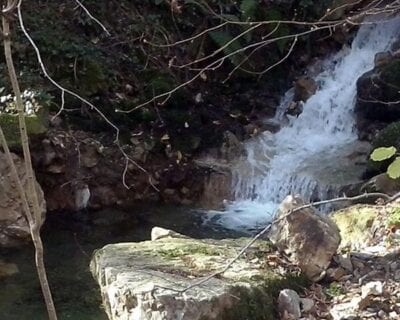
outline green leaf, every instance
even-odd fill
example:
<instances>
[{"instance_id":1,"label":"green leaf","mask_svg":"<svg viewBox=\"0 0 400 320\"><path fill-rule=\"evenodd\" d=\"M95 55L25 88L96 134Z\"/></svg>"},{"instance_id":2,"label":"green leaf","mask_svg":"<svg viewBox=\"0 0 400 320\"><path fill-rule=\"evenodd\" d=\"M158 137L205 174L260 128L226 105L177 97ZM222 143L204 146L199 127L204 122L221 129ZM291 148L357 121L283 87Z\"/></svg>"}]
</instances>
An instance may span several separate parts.
<instances>
[{"instance_id":1,"label":"green leaf","mask_svg":"<svg viewBox=\"0 0 400 320\"><path fill-rule=\"evenodd\" d=\"M215 31L217 32L212 32L211 31L210 36L215 43L221 47L223 47L229 42L233 39L233 37L229 32L221 31ZM240 44L239 40L235 40L223 49L224 55L228 55L241 49L242 45ZM231 64L238 65L244 58L244 53L239 51L235 54L234 54L228 58L233 63Z\"/></svg>"},{"instance_id":2,"label":"green leaf","mask_svg":"<svg viewBox=\"0 0 400 320\"><path fill-rule=\"evenodd\" d=\"M372 153L370 157L373 161L382 161L390 158L396 154L397 150L396 148L392 146L393 147L384 147L376 148Z\"/></svg>"},{"instance_id":3,"label":"green leaf","mask_svg":"<svg viewBox=\"0 0 400 320\"><path fill-rule=\"evenodd\" d=\"M245 21L246 20L251 19L255 17L256 10L257 8L257 4L258 4L256 0L242 0L240 7L240 10Z\"/></svg>"},{"instance_id":4,"label":"green leaf","mask_svg":"<svg viewBox=\"0 0 400 320\"><path fill-rule=\"evenodd\" d=\"M389 166L387 170L387 172L390 178L395 179L400 178L400 157L397 157Z\"/></svg>"}]
</instances>

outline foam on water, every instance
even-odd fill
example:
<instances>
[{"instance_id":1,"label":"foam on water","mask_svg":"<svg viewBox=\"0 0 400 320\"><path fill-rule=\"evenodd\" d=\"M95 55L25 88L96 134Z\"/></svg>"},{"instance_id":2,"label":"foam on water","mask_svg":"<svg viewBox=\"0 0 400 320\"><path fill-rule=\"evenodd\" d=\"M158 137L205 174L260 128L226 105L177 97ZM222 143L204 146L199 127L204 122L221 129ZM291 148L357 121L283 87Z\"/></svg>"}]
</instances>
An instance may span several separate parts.
<instances>
[{"instance_id":1,"label":"foam on water","mask_svg":"<svg viewBox=\"0 0 400 320\"><path fill-rule=\"evenodd\" d=\"M349 158L354 151L363 147L358 143L353 114L356 95L356 81L363 74L373 68L375 54L389 49L400 33L400 19L397 18L387 22L362 26L354 40L351 48L347 47L324 63L324 70L316 79L320 89L303 105L303 111L298 118L290 117L288 124L275 134L265 132L246 144L247 157L237 165L233 173L233 189L236 200L227 204L224 212L209 212L209 218L213 221L233 229L253 228L270 220L278 204L289 194L300 194L306 199L323 199L334 195L340 186L357 181L363 168L357 167ZM275 121L282 121L285 109L293 94L292 89L282 99L282 104L277 110Z\"/></svg>"}]
</instances>

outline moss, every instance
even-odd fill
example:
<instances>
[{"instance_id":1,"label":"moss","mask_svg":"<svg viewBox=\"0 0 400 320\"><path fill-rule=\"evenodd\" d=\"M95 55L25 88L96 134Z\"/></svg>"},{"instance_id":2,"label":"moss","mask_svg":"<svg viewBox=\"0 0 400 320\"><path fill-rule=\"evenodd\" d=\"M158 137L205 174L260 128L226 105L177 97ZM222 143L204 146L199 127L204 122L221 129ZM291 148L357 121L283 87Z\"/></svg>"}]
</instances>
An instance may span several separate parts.
<instances>
[{"instance_id":1,"label":"moss","mask_svg":"<svg viewBox=\"0 0 400 320\"><path fill-rule=\"evenodd\" d=\"M389 215L387 222L388 227L400 228L400 209L398 206L397 208L393 208Z\"/></svg>"},{"instance_id":2,"label":"moss","mask_svg":"<svg viewBox=\"0 0 400 320\"><path fill-rule=\"evenodd\" d=\"M271 320L278 319L277 300L280 291L284 289L292 289L300 293L311 283L302 275L297 275L291 274L284 277L276 276L262 279L257 287L250 289L245 286L237 286L233 287L230 293L239 298L238 303L232 308L225 310L224 315L220 320L241 320L245 319L258 320Z\"/></svg>"},{"instance_id":3,"label":"moss","mask_svg":"<svg viewBox=\"0 0 400 320\"><path fill-rule=\"evenodd\" d=\"M190 245L183 246L179 246L171 249L162 249L158 251L159 254L164 257L169 258L174 258L181 257L189 255L196 255L215 256L219 256L223 254L224 253L220 250L211 246L203 245L190 244Z\"/></svg>"},{"instance_id":4,"label":"moss","mask_svg":"<svg viewBox=\"0 0 400 320\"><path fill-rule=\"evenodd\" d=\"M357 205L339 211L333 214L332 217L335 222L340 230L341 239L341 247L345 247L353 245L364 242L369 235L369 230L378 214L376 207L365 205Z\"/></svg>"},{"instance_id":5,"label":"moss","mask_svg":"<svg viewBox=\"0 0 400 320\"><path fill-rule=\"evenodd\" d=\"M19 124L18 115L8 114L0 114L0 125L3 130L6 137L8 143L10 147L18 146L21 143L19 129ZM33 115L31 116L27 116L25 117L28 135L36 135L45 133L48 130L44 122L40 116Z\"/></svg>"}]
</instances>

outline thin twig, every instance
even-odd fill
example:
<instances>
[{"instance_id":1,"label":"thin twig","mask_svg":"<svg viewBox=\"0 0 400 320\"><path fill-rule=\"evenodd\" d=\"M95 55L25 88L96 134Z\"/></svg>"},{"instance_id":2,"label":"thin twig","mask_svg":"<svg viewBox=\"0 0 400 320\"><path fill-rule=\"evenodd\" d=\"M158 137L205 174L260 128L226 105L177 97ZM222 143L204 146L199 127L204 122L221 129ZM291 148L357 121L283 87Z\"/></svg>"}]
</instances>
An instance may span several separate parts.
<instances>
[{"instance_id":1,"label":"thin twig","mask_svg":"<svg viewBox=\"0 0 400 320\"><path fill-rule=\"evenodd\" d=\"M79 0L75 0L78 5L84 10L87 15L101 27L108 36L111 36L111 34L108 30L97 18L93 16L90 12Z\"/></svg>"},{"instance_id":2,"label":"thin twig","mask_svg":"<svg viewBox=\"0 0 400 320\"><path fill-rule=\"evenodd\" d=\"M44 63L41 54L40 50L30 35L25 27L21 9L22 0L19 0L18 4L17 9L19 24L23 33L33 47L37 57L38 62L43 73L46 78L56 87L63 93L67 93L84 103L86 105L90 107L90 109L96 111L105 122L109 125L115 130L116 136L114 142L118 147L124 158L128 160L137 168L148 176L148 182L158 193L159 189L154 185L152 177L148 171L138 163L130 158L128 154L124 151L119 141L119 136L120 130L112 121L108 119L102 111L89 101L78 94L66 88L61 85L50 76ZM127 186L124 182L124 186L128 187Z\"/></svg>"}]
</instances>

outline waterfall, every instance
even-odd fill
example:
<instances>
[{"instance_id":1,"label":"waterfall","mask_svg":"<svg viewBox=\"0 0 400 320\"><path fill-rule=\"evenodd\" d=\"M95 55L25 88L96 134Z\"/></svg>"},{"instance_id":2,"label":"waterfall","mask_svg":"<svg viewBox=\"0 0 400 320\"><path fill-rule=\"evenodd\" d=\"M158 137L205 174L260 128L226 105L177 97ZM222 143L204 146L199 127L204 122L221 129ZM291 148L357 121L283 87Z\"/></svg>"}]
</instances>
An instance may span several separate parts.
<instances>
[{"instance_id":1,"label":"waterfall","mask_svg":"<svg viewBox=\"0 0 400 320\"><path fill-rule=\"evenodd\" d=\"M356 81L363 74L374 67L375 53L389 50L391 45L400 34L400 19L396 18L389 21L375 24L364 24L359 30L351 46L344 48L338 53L324 62L324 71L316 77L319 89L303 106L303 112L297 117L289 117L288 123L277 133L266 132L246 143L246 158L239 162L233 172L233 189L235 201L227 204L224 212L210 212L208 217L229 228L253 228L270 220L280 202L289 194L299 194L308 200L323 199L334 195L342 185L357 182L364 168L353 162L351 155L364 147L358 140L353 113L356 95ZM282 121L283 111L293 95L293 89L282 98L282 103L277 110L274 121Z\"/></svg>"}]
</instances>

